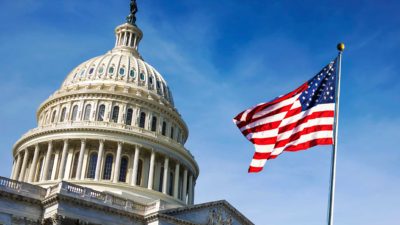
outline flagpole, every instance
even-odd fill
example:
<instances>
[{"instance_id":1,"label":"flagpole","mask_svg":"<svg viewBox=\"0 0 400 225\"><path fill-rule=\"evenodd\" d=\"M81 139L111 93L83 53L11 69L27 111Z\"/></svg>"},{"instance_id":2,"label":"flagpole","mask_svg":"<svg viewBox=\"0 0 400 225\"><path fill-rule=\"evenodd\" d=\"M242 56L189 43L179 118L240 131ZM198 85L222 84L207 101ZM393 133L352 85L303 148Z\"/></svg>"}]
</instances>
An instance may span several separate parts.
<instances>
[{"instance_id":1,"label":"flagpole","mask_svg":"<svg viewBox=\"0 0 400 225\"><path fill-rule=\"evenodd\" d=\"M329 202L328 221L328 225L333 225L334 202L335 189L336 175L336 167L337 147L338 133L339 115L339 111L340 89L341 69L342 53L345 47L344 43L340 43L336 46L339 52L338 54L337 69L336 89L337 88L335 96L335 103L336 101L335 107L334 130L334 141L332 151L331 174L330 193Z\"/></svg>"}]
</instances>

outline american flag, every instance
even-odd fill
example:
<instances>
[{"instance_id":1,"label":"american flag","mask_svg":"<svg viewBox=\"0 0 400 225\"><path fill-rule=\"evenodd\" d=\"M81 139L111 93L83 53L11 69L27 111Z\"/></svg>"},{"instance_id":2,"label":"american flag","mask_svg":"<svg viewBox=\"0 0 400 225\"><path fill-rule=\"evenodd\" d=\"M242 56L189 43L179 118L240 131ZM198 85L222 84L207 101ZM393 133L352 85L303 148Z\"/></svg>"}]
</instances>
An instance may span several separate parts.
<instances>
[{"instance_id":1,"label":"american flag","mask_svg":"<svg viewBox=\"0 0 400 225\"><path fill-rule=\"evenodd\" d=\"M274 159L284 151L294 151L305 150L317 145L333 145L333 129L335 109L336 73L337 58L321 70L317 75L293 91L285 95L279 97L269 102L259 104L238 114L234 119L234 122L246 138L255 145L255 152L249 168L249 173L261 171L267 160Z\"/></svg>"}]
</instances>

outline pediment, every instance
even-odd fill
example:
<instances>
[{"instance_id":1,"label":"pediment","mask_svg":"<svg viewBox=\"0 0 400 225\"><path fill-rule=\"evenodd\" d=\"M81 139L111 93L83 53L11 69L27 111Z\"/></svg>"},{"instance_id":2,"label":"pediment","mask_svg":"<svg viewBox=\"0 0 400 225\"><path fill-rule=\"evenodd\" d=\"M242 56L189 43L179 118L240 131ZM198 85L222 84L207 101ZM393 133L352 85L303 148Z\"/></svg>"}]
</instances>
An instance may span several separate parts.
<instances>
[{"instance_id":1,"label":"pediment","mask_svg":"<svg viewBox=\"0 0 400 225\"><path fill-rule=\"evenodd\" d=\"M158 213L161 214L166 215L195 224L204 225L253 225L253 223L226 201L222 200L223 201L210 202L196 205L161 211Z\"/></svg>"}]
</instances>

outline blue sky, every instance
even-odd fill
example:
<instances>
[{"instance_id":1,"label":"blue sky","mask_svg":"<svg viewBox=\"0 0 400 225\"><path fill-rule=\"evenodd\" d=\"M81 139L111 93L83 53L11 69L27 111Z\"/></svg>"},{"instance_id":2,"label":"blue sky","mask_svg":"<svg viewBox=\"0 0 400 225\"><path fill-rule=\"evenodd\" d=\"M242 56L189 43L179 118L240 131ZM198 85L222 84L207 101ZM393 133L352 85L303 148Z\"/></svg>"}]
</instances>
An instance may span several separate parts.
<instances>
[{"instance_id":1,"label":"blue sky","mask_svg":"<svg viewBox=\"0 0 400 225\"><path fill-rule=\"evenodd\" d=\"M241 111L253 105L266 101L291 90L314 75L337 54L335 47L339 41L345 42L347 47L343 57L342 86L335 219L337 225L358 224L370 225L399 223L400 179L398 142L400 122L400 76L398 70L400 54L400 2L387 0L381 1L354 0L346 1L265 1L214 0L193 1L139 0L138 24L145 34L139 49L144 59L160 71L171 87L177 107L190 128L190 136L186 147L191 150L200 166L201 172L196 188L196 203L226 199L256 224L264 225L314 225L325 224L328 201L330 147L318 147L298 153L284 153L277 159L268 162L263 172L258 174L246 174L253 152L253 147L239 132L232 122L232 118ZM11 169L11 150L14 143L23 133L36 126L35 113L38 106L60 86L67 73L84 60L103 54L114 46L114 27L124 22L129 8L129 0L100 1L88 0L55 1L51 0L15 0L0 2L0 96L2 121L0 127L0 175L9 177Z\"/></svg>"}]
</instances>

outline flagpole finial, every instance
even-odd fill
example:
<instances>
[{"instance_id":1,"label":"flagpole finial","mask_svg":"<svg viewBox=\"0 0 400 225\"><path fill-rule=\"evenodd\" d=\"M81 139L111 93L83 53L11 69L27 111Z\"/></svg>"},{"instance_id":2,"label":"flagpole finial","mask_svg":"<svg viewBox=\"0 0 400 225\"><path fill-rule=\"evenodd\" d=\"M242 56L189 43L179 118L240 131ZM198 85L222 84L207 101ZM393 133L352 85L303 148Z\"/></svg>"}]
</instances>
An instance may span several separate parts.
<instances>
[{"instance_id":1,"label":"flagpole finial","mask_svg":"<svg viewBox=\"0 0 400 225\"><path fill-rule=\"evenodd\" d=\"M337 49L341 52L343 52L345 48L345 47L344 43L340 43L337 45Z\"/></svg>"}]
</instances>

